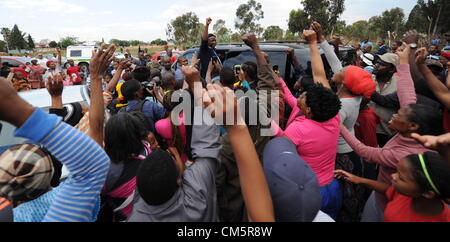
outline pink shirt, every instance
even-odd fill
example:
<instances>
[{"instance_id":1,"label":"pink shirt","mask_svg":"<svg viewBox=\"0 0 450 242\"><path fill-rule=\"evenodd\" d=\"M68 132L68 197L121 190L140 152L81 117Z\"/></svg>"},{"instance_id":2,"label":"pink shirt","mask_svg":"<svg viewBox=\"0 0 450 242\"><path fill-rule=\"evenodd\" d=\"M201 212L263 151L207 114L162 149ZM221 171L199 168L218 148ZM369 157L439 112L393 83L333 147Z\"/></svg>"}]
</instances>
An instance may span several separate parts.
<instances>
[{"instance_id":1,"label":"pink shirt","mask_svg":"<svg viewBox=\"0 0 450 242\"><path fill-rule=\"evenodd\" d=\"M283 133L280 129L277 136L285 135L296 145L298 154L313 169L317 176L320 186L325 186L332 182L334 178L335 163L338 140L340 129L340 118L339 114L333 118L325 122L318 122L299 115L301 110L297 105L297 100L291 93L283 81L281 81L285 94L285 100L293 109L286 129Z\"/></svg>"},{"instance_id":2,"label":"pink shirt","mask_svg":"<svg viewBox=\"0 0 450 242\"><path fill-rule=\"evenodd\" d=\"M168 146L173 146L174 143L172 131L172 125L170 120L168 119L162 119L157 122L156 121L155 127L156 131L160 136L166 140ZM183 146L184 145L186 145L186 139L187 135L186 132L186 128L184 124L184 115L180 113L180 118L181 124L178 128L182 137ZM183 154L180 154L182 161L185 162L188 160L187 156L185 153L181 153Z\"/></svg>"}]
</instances>

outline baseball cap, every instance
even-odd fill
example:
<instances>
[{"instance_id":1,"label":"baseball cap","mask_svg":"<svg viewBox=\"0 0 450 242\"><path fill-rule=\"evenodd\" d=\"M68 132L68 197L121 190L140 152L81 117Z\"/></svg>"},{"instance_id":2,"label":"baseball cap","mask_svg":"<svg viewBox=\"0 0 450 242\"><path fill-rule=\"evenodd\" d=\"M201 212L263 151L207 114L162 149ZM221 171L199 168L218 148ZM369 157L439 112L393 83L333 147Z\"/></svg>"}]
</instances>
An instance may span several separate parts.
<instances>
[{"instance_id":1,"label":"baseball cap","mask_svg":"<svg viewBox=\"0 0 450 242\"><path fill-rule=\"evenodd\" d=\"M11 201L29 201L35 199L49 190L51 186L51 181L53 176L54 170L52 163L52 159L49 153L40 148L39 146L31 144L21 144L10 147L0 155L0 197L4 197Z\"/></svg>"},{"instance_id":2,"label":"baseball cap","mask_svg":"<svg viewBox=\"0 0 450 242\"><path fill-rule=\"evenodd\" d=\"M373 54L369 53L364 53L366 54L362 54L360 57L364 63L370 66L373 66L374 64L375 56Z\"/></svg>"},{"instance_id":3,"label":"baseball cap","mask_svg":"<svg viewBox=\"0 0 450 242\"><path fill-rule=\"evenodd\" d=\"M268 143L264 151L264 170L274 206L276 221L281 222L312 222L318 213L321 206L322 200L318 180L314 172L309 166L298 154L295 145L289 140L285 138L275 138Z\"/></svg>"},{"instance_id":4,"label":"baseball cap","mask_svg":"<svg viewBox=\"0 0 450 242\"><path fill-rule=\"evenodd\" d=\"M389 63L395 66L396 68L399 63L399 59L398 55L391 53L387 53L378 57L384 62Z\"/></svg>"},{"instance_id":5,"label":"baseball cap","mask_svg":"<svg viewBox=\"0 0 450 242\"><path fill-rule=\"evenodd\" d=\"M443 69L443 65L442 64L439 60L431 59L427 59L426 58L425 63L428 66L432 66L437 67L441 69Z\"/></svg>"}]
</instances>

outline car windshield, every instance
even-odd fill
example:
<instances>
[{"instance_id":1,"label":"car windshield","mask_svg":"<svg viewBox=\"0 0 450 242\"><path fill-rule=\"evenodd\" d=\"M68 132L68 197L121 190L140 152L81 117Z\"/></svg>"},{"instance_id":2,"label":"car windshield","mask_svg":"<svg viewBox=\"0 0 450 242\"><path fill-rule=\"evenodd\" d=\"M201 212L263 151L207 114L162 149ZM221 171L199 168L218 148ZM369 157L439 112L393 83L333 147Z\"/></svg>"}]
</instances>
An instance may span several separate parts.
<instances>
[{"instance_id":1,"label":"car windshield","mask_svg":"<svg viewBox=\"0 0 450 242\"><path fill-rule=\"evenodd\" d=\"M227 59L224 63L223 62L224 66L233 67L236 65L240 65L244 63L249 61L254 62L256 63L256 59L254 53L251 51L245 51L243 52L229 52L227 55ZM280 72L281 76L285 76L286 63L286 59L287 57L285 52L278 52L264 51L269 55L270 59L271 65L278 65L279 67Z\"/></svg>"},{"instance_id":2,"label":"car windshield","mask_svg":"<svg viewBox=\"0 0 450 242\"><path fill-rule=\"evenodd\" d=\"M20 96L29 103L36 107L41 108L44 112L48 113L51 106L51 99L46 89L39 89L25 92L19 92ZM87 91L85 86L73 86L64 88L63 97L63 104L67 104L77 102L89 107L89 99L86 91ZM20 138L14 136L15 127L5 122L1 122L2 126L0 137L0 146L4 146L23 143L26 142L26 139Z\"/></svg>"}]
</instances>

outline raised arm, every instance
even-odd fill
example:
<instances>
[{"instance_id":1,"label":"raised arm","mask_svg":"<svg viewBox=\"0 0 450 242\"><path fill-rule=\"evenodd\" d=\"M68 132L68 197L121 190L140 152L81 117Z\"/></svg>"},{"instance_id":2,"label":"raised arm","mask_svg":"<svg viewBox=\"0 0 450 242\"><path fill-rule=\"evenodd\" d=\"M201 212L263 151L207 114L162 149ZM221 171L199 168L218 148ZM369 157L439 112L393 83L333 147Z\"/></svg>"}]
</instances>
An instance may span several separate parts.
<instances>
[{"instance_id":1,"label":"raised arm","mask_svg":"<svg viewBox=\"0 0 450 242\"><path fill-rule=\"evenodd\" d=\"M248 45L253 51L256 58L258 69L258 89L263 90L273 90L275 87L275 81L274 76L270 67L266 59L264 54L261 50L256 35L252 34L245 34L242 39L246 45Z\"/></svg>"},{"instance_id":2,"label":"raised arm","mask_svg":"<svg viewBox=\"0 0 450 242\"><path fill-rule=\"evenodd\" d=\"M415 61L421 73L422 73L427 84L430 89L439 100L442 104L444 104L447 109L450 109L450 91L444 84L440 82L427 66L425 64L425 60L428 55L426 48L420 48L417 52L417 57ZM448 75L447 79L449 79L450 75Z\"/></svg>"},{"instance_id":3,"label":"raised arm","mask_svg":"<svg viewBox=\"0 0 450 242\"><path fill-rule=\"evenodd\" d=\"M304 30L303 34L304 38L308 41L311 53L311 63L313 74L314 81L317 83L321 83L324 87L329 88L331 88L326 76L323 63L320 54L317 43L317 36L315 31L311 30Z\"/></svg>"},{"instance_id":4,"label":"raised arm","mask_svg":"<svg viewBox=\"0 0 450 242\"><path fill-rule=\"evenodd\" d=\"M400 107L404 107L410 104L415 104L417 101L414 85L411 75L409 63L409 58L411 50L410 45L403 44L403 46L398 49L397 53L399 57L399 63L400 63L397 67L398 78L397 87L397 94L399 99Z\"/></svg>"},{"instance_id":5,"label":"raised arm","mask_svg":"<svg viewBox=\"0 0 450 242\"><path fill-rule=\"evenodd\" d=\"M58 74L53 77L49 77L49 81L46 82L46 87L51 97L51 111L60 110L64 108L62 98L63 89L64 87L62 77L62 76ZM58 116L61 116L56 113Z\"/></svg>"},{"instance_id":6,"label":"raised arm","mask_svg":"<svg viewBox=\"0 0 450 242\"><path fill-rule=\"evenodd\" d=\"M62 59L61 50L59 47L55 50L57 50L58 59L57 60L57 64L62 65Z\"/></svg>"},{"instance_id":7,"label":"raised arm","mask_svg":"<svg viewBox=\"0 0 450 242\"><path fill-rule=\"evenodd\" d=\"M389 184L384 183L373 180L368 179L356 176L348 172L341 170L335 170L336 178L341 179L354 184L362 184L375 191L383 195L385 195L390 186Z\"/></svg>"},{"instance_id":8,"label":"raised arm","mask_svg":"<svg viewBox=\"0 0 450 242\"><path fill-rule=\"evenodd\" d=\"M416 56L414 51L411 51L409 55L410 72L414 82L415 82L419 81L423 79L423 76L418 67L415 63ZM404 42L409 45L410 44L418 44L419 38L417 31L413 30L411 30L404 34L403 41Z\"/></svg>"},{"instance_id":9,"label":"raised arm","mask_svg":"<svg viewBox=\"0 0 450 242\"><path fill-rule=\"evenodd\" d=\"M18 128L15 132L15 136L26 138L42 145L59 161L67 167L71 175L67 181L59 186L59 190L44 219L44 222L48 221L73 222L87 222L92 221L93 215L93 209L100 193L109 168L109 159L105 152L91 139L70 126L61 121L57 116L44 113L41 109L36 109L18 96L14 89L10 87L0 77L0 94L5 100L0 103L0 119L12 124Z\"/></svg>"},{"instance_id":10,"label":"raised arm","mask_svg":"<svg viewBox=\"0 0 450 242\"><path fill-rule=\"evenodd\" d=\"M295 108L293 107L297 106L297 99L294 97L283 79L284 78L280 78L280 80L284 93L285 102L292 108Z\"/></svg>"},{"instance_id":11,"label":"raised arm","mask_svg":"<svg viewBox=\"0 0 450 242\"><path fill-rule=\"evenodd\" d=\"M118 83L119 82L123 72L126 68L126 66L128 62L127 60L121 60L119 64L119 66L113 77L107 86L106 91L110 93L113 93Z\"/></svg>"},{"instance_id":12,"label":"raised arm","mask_svg":"<svg viewBox=\"0 0 450 242\"><path fill-rule=\"evenodd\" d=\"M336 73L343 68L341 63L335 52L334 47L329 44L323 36L322 32L322 28L320 24L319 23L314 21L311 26L314 31L316 32L318 41L319 41L319 45L323 50L326 58L331 67L333 72Z\"/></svg>"},{"instance_id":13,"label":"raised arm","mask_svg":"<svg viewBox=\"0 0 450 242\"><path fill-rule=\"evenodd\" d=\"M205 98L204 106L213 106L213 114L223 117L218 119L226 120L225 116L231 115L235 118L233 124L224 126L227 130L236 159L240 176L239 176L243 197L251 222L275 222L272 202L269 190L261 163L256 152L254 145L244 121L240 114L239 107L235 96L232 90L228 88L223 88L218 85L208 85L208 92L213 98ZM214 99L213 103L209 102Z\"/></svg>"},{"instance_id":14,"label":"raised arm","mask_svg":"<svg viewBox=\"0 0 450 242\"><path fill-rule=\"evenodd\" d=\"M207 42L208 38L209 32L209 27L212 22L212 20L209 16L206 20L205 27L202 34L202 40L204 41L206 40Z\"/></svg>"},{"instance_id":15,"label":"raised arm","mask_svg":"<svg viewBox=\"0 0 450 242\"><path fill-rule=\"evenodd\" d=\"M91 138L95 140L99 145L103 147L104 127L104 104L102 86L102 80L103 74L107 69L114 57L115 45L111 45L104 53L105 45L103 43L98 51L93 51L93 53L89 67L91 75L91 98L89 118L90 130L89 128L88 134Z\"/></svg>"},{"instance_id":16,"label":"raised arm","mask_svg":"<svg viewBox=\"0 0 450 242\"><path fill-rule=\"evenodd\" d=\"M392 151L382 148L376 148L367 146L362 143L353 135L352 135L344 125L341 125L341 135L353 150L361 157L367 160L367 161L390 167L392 168L396 168L396 162L394 162L396 159Z\"/></svg>"}]
</instances>

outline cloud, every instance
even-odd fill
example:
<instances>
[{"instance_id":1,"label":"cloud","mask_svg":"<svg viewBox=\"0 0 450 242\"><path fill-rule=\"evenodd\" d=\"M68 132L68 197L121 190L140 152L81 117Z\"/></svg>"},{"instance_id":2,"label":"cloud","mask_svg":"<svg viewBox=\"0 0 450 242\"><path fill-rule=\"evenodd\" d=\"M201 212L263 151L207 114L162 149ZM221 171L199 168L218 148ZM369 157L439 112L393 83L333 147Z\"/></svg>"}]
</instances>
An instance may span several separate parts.
<instances>
[{"instance_id":1,"label":"cloud","mask_svg":"<svg viewBox=\"0 0 450 242\"><path fill-rule=\"evenodd\" d=\"M44 12L54 12L75 13L80 13L86 11L86 8L76 4L68 3L62 0L41 0L37 1L31 0L0 0L0 5L2 8L17 9L32 9L33 11Z\"/></svg>"}]
</instances>

